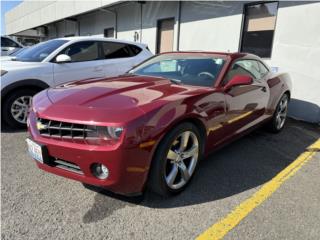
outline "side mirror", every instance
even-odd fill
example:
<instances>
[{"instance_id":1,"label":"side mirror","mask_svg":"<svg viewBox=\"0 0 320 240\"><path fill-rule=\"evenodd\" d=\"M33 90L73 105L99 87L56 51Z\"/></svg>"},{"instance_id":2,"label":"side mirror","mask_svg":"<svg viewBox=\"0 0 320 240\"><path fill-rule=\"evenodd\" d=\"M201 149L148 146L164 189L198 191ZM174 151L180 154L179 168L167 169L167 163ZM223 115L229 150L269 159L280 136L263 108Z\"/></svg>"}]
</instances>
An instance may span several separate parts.
<instances>
[{"instance_id":1,"label":"side mirror","mask_svg":"<svg viewBox=\"0 0 320 240\"><path fill-rule=\"evenodd\" d=\"M71 62L71 60L70 56L69 56L65 54L61 54L57 56L56 59L56 63L62 63Z\"/></svg>"},{"instance_id":2,"label":"side mirror","mask_svg":"<svg viewBox=\"0 0 320 240\"><path fill-rule=\"evenodd\" d=\"M253 78L247 75L236 75L224 86L225 90L230 90L232 87L242 85L249 85L253 83Z\"/></svg>"}]
</instances>

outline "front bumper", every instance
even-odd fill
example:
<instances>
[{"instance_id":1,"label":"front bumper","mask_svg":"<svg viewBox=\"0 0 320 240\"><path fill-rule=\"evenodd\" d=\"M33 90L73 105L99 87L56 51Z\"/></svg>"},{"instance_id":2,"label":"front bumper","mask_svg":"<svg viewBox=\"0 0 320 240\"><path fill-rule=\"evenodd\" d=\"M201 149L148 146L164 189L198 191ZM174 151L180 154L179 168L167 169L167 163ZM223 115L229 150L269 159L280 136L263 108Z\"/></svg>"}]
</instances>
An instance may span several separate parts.
<instances>
[{"instance_id":1,"label":"front bumper","mask_svg":"<svg viewBox=\"0 0 320 240\"><path fill-rule=\"evenodd\" d=\"M138 148L140 146L127 148L121 144L114 146L101 146L70 142L62 139L57 139L41 136L36 128L36 117L34 112L30 112L29 119L29 130L32 140L47 147L49 158L66 161L79 167L81 171L81 174L76 172L50 165L37 162L37 166L41 169L48 172L88 184L103 187L113 192L128 195L134 195L142 192L147 178L151 158L150 157L150 150ZM91 171L91 166L95 163L100 163L105 165L109 170L109 177L104 180L99 179L94 176Z\"/></svg>"}]
</instances>

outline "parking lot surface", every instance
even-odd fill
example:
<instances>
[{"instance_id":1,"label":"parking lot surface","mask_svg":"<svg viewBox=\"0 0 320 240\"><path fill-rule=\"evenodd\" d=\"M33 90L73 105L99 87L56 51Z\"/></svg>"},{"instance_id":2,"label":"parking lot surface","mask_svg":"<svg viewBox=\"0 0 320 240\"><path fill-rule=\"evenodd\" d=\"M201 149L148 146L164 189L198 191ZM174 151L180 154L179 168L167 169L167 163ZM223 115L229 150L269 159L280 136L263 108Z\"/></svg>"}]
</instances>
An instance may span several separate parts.
<instances>
[{"instance_id":1,"label":"parking lot surface","mask_svg":"<svg viewBox=\"0 0 320 240\"><path fill-rule=\"evenodd\" d=\"M50 174L39 170L33 160L28 156L25 144L26 132L12 132L5 130L1 133L1 211L2 239L153 239L194 239L211 226L227 215L237 206L248 198L290 164L314 142L320 137L319 127L290 120L284 130L278 135L268 133L260 129L212 154L201 162L193 181L183 193L175 197L164 199L148 192L140 198L122 198L106 192L101 193L83 188L80 183ZM224 237L227 239L320 239L320 153L317 154L265 201L255 209Z\"/></svg>"}]
</instances>

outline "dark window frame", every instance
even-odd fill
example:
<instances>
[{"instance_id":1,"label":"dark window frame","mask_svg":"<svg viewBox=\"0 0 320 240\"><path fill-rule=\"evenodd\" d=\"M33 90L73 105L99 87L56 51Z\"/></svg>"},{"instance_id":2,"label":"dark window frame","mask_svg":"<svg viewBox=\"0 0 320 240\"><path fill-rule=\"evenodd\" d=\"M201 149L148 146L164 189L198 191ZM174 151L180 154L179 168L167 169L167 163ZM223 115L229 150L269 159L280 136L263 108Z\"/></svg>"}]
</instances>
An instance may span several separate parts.
<instances>
[{"instance_id":1,"label":"dark window frame","mask_svg":"<svg viewBox=\"0 0 320 240\"><path fill-rule=\"evenodd\" d=\"M102 59L104 60L113 59L117 59L130 58L135 57L140 54L143 50L142 48L136 45L128 43L112 41L102 41L100 42L101 47L101 51ZM126 57L109 58L105 58L104 52L103 43L120 44L121 44L125 45L129 52L130 56ZM132 46L136 48L138 48L141 50L136 54L131 48Z\"/></svg>"},{"instance_id":2,"label":"dark window frame","mask_svg":"<svg viewBox=\"0 0 320 240\"><path fill-rule=\"evenodd\" d=\"M250 2L243 5L242 18L241 30L240 34L239 51L239 52L243 52L243 44L245 29L247 19L246 12L247 7L261 4L276 3L277 3L277 13L275 19L275 25L273 31L273 35L270 48L270 56L268 57L260 57L263 59L270 59L272 58L274 42L274 35L276 31L277 22L279 6L279 1L257 1L255 2ZM264 65L263 62L262 64ZM269 71L269 68L268 69Z\"/></svg>"},{"instance_id":3,"label":"dark window frame","mask_svg":"<svg viewBox=\"0 0 320 240\"><path fill-rule=\"evenodd\" d=\"M102 52L103 51L101 43L103 41L89 40L83 40L85 41L80 41L72 43L71 44L67 46L58 53L52 58L51 62L56 63L56 57L61 54L65 54L63 52L68 48L72 46L73 45L80 43L87 42L96 42L98 46L98 59L89 60L81 61L72 61L68 63L73 63L88 62L95 61L104 60Z\"/></svg>"}]
</instances>

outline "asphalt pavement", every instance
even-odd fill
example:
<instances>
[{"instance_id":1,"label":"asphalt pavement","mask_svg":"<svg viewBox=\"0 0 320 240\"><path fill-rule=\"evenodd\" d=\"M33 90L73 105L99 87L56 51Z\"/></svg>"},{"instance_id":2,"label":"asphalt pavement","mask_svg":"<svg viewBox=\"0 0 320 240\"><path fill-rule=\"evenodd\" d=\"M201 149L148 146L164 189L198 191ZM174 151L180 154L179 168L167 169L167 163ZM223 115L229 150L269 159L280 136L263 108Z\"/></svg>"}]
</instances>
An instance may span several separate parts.
<instances>
[{"instance_id":1,"label":"asphalt pavement","mask_svg":"<svg viewBox=\"0 0 320 240\"><path fill-rule=\"evenodd\" d=\"M197 172L186 191L177 196L165 199L148 192L143 197L133 198L125 198L103 191L85 189L81 183L50 174L39 170L34 162L27 154L25 139L28 135L25 131L15 132L4 129L1 134L1 239L8 239L116 239L194 239L212 225L227 215L238 205L253 194L263 185L292 163L305 149L320 137L320 127L293 120L289 120L284 130L279 134L274 135L262 130L257 130L212 154L201 162ZM226 235L225 239L320 239L320 152L292 177L288 180L269 198L253 211Z\"/></svg>"}]
</instances>

